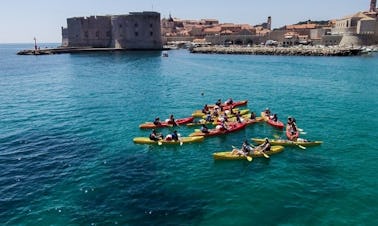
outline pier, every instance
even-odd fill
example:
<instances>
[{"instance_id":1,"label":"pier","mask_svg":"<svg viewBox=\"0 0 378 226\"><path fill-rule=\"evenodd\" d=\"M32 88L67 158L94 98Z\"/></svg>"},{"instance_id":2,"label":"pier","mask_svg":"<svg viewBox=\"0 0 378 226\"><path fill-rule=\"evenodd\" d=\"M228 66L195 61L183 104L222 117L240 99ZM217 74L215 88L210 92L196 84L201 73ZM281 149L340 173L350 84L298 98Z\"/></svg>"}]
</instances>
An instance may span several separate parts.
<instances>
[{"instance_id":1,"label":"pier","mask_svg":"<svg viewBox=\"0 0 378 226\"><path fill-rule=\"evenodd\" d=\"M354 48L332 47L314 47L310 46L300 47L255 47L225 46L209 46L207 47L195 47L191 49L191 53L217 54L234 54L257 55L274 55L297 56L356 56L362 54L362 50Z\"/></svg>"}]
</instances>

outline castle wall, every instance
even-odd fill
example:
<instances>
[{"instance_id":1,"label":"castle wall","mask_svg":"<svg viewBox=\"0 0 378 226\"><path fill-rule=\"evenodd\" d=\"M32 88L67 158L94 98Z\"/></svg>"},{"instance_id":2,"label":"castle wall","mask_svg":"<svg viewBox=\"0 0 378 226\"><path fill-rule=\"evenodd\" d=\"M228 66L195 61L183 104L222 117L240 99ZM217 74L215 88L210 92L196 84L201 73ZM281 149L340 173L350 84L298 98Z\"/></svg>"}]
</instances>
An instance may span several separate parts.
<instances>
[{"instance_id":1,"label":"castle wall","mask_svg":"<svg viewBox=\"0 0 378 226\"><path fill-rule=\"evenodd\" d=\"M68 45L71 47L95 47L100 48L109 47L111 40L111 25L109 16L92 16L90 17L81 17L69 18L67 19L68 39Z\"/></svg>"},{"instance_id":2,"label":"castle wall","mask_svg":"<svg viewBox=\"0 0 378 226\"><path fill-rule=\"evenodd\" d=\"M160 22L160 14L155 12L139 12L126 15L104 16L78 17L67 19L67 31L64 36L62 31L62 43L68 39L68 47L84 47L107 48L134 49L162 49L162 44Z\"/></svg>"}]
</instances>

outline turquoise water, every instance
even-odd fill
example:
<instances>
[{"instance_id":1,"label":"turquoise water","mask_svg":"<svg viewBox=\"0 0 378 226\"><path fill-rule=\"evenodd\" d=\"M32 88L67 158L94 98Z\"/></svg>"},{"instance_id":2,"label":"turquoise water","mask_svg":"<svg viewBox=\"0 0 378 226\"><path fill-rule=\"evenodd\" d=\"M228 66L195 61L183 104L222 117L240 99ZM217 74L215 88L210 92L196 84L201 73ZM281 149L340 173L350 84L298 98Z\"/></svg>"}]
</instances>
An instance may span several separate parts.
<instances>
[{"instance_id":1,"label":"turquoise water","mask_svg":"<svg viewBox=\"0 0 378 226\"><path fill-rule=\"evenodd\" d=\"M33 45L0 45L0 225L267 225L378 225L377 155L378 121L375 115L378 108L378 56L348 57L301 57L222 55L193 55L184 50L170 51L168 57L162 57L160 52L107 53L41 56L17 56L15 52ZM186 117L206 103L214 103L218 99L226 100L229 96L236 100L249 99L248 108L258 113L268 107L285 121L287 115L293 115L306 134L302 136L308 139L325 141L323 145L304 150L297 148L286 148L283 153L273 156L269 160L255 158L251 161L213 161L212 152L230 150L232 145L239 146L244 138L283 136L282 132L262 123L253 125L240 132L221 137L208 138L202 143L173 147L136 145L131 140L137 136L148 136L148 131L138 129L138 125L159 115L163 119L173 114L178 118ZM183 135L189 135L194 129L182 126L176 129Z\"/></svg>"}]
</instances>

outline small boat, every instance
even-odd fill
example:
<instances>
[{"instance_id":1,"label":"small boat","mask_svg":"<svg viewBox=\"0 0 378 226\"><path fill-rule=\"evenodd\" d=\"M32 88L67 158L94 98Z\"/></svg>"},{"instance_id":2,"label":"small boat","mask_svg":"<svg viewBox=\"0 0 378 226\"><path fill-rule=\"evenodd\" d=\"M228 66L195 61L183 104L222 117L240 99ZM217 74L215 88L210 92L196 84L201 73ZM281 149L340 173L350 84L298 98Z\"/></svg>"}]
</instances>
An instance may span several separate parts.
<instances>
[{"instance_id":1,"label":"small boat","mask_svg":"<svg viewBox=\"0 0 378 226\"><path fill-rule=\"evenodd\" d=\"M265 121L270 125L279 129L283 129L284 127L284 123L280 121L279 120L275 121L271 119L269 119L271 118L264 113L266 112L261 112L261 116L264 120Z\"/></svg>"},{"instance_id":2,"label":"small boat","mask_svg":"<svg viewBox=\"0 0 378 226\"><path fill-rule=\"evenodd\" d=\"M241 101L235 101L231 104L221 104L221 107L223 107L223 110L226 110L240 106L244 106L247 105L248 101L249 100L243 100ZM213 108L217 105L211 105L213 104L207 106L210 108Z\"/></svg>"},{"instance_id":3,"label":"small boat","mask_svg":"<svg viewBox=\"0 0 378 226\"><path fill-rule=\"evenodd\" d=\"M175 145L185 143L191 143L202 142L204 139L204 137L198 136L196 137L181 137L179 141L169 140L169 141L162 139L164 140L156 141L152 140L148 137L135 137L133 140L134 143L139 144L150 144L155 145L153 144L164 145Z\"/></svg>"},{"instance_id":4,"label":"small boat","mask_svg":"<svg viewBox=\"0 0 378 226\"><path fill-rule=\"evenodd\" d=\"M292 141L296 141L299 136L299 132L298 129L295 133L291 133L291 128L288 124L286 127L286 135L288 139L288 140Z\"/></svg>"},{"instance_id":5,"label":"small boat","mask_svg":"<svg viewBox=\"0 0 378 226\"><path fill-rule=\"evenodd\" d=\"M269 139L269 141L271 144L272 145L293 146L298 146L300 145L306 147L321 145L324 142L320 141L310 141L299 138L298 137L297 141L293 141L281 139ZM260 144L264 143L265 139L259 138L252 138L252 141L256 142L254 143Z\"/></svg>"},{"instance_id":6,"label":"small boat","mask_svg":"<svg viewBox=\"0 0 378 226\"><path fill-rule=\"evenodd\" d=\"M232 152L230 151L226 151L224 152L219 152L213 153L213 158L216 160L237 160L246 159L246 157L242 155L236 154L232 154ZM285 149L283 148L285 147L278 145L274 146L271 146L271 147L270 151L266 151L265 154L269 155L273 155L281 152ZM262 153L258 152L256 153L251 153L247 156L254 157L252 158L256 157L260 158L265 156Z\"/></svg>"},{"instance_id":7,"label":"small boat","mask_svg":"<svg viewBox=\"0 0 378 226\"><path fill-rule=\"evenodd\" d=\"M168 52L163 52L162 55L164 57L168 57Z\"/></svg>"},{"instance_id":8,"label":"small boat","mask_svg":"<svg viewBox=\"0 0 378 226\"><path fill-rule=\"evenodd\" d=\"M228 130L210 129L208 133L204 133L199 130L195 130L195 132L194 132L189 135L190 137L201 136L214 136L226 134L234 132L242 129L246 127L247 124L245 123L229 123L228 125L229 129Z\"/></svg>"},{"instance_id":9,"label":"small boat","mask_svg":"<svg viewBox=\"0 0 378 226\"><path fill-rule=\"evenodd\" d=\"M158 125L156 125L152 122L146 122L138 126L142 129L151 129L155 128L168 127L173 126L173 125L167 122L162 122ZM189 123L193 122L194 118L195 117L191 117L193 116L185 118L177 119L175 120L178 125L186 124Z\"/></svg>"}]
</instances>

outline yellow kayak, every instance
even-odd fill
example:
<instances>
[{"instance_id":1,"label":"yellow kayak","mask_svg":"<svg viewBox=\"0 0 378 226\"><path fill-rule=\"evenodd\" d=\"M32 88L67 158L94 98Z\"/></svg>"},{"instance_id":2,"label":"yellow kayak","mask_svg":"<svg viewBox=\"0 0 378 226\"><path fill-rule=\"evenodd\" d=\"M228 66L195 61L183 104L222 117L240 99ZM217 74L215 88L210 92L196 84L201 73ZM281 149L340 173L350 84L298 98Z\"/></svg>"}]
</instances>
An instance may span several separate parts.
<instances>
[{"instance_id":1,"label":"yellow kayak","mask_svg":"<svg viewBox=\"0 0 378 226\"><path fill-rule=\"evenodd\" d=\"M293 141L281 139L269 139L269 141L271 144L272 145L293 146L298 146L300 145L306 147L321 145L324 142L320 141L305 141L307 140L300 141L302 140L297 141ZM253 141L258 144L262 144L265 140L265 139L256 138L252 138L252 142Z\"/></svg>"},{"instance_id":2,"label":"yellow kayak","mask_svg":"<svg viewBox=\"0 0 378 226\"><path fill-rule=\"evenodd\" d=\"M213 153L213 155L214 159L219 160L237 160L246 159L246 157L242 155L236 154L232 154L231 151L226 151L224 152L219 152ZM265 154L270 155L276 154L281 152L285 149L283 148L285 147L277 145L279 146L272 146L270 151L266 151ZM250 153L248 156L255 158L256 157L260 158L265 156L262 153L258 152L255 153Z\"/></svg>"},{"instance_id":3,"label":"yellow kayak","mask_svg":"<svg viewBox=\"0 0 378 226\"><path fill-rule=\"evenodd\" d=\"M205 139L204 138L203 136L199 136L197 137L181 137L179 141L170 140L170 141L163 140L157 141L150 140L150 138L148 137L136 137L133 139L134 143L139 144L150 144L169 145L175 145L183 143L190 143L201 142Z\"/></svg>"}]
</instances>

